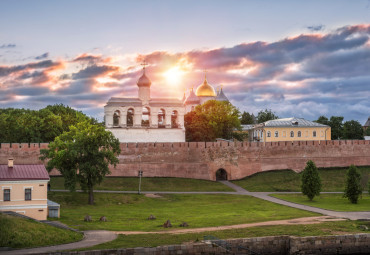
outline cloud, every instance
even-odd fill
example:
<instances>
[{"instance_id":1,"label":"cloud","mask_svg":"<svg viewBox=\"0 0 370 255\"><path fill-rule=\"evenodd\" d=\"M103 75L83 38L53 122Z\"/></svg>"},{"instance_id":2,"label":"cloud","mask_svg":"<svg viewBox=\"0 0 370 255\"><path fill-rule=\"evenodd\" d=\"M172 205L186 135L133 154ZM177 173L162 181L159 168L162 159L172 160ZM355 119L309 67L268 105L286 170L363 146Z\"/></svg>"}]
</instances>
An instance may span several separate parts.
<instances>
[{"instance_id":1,"label":"cloud","mask_svg":"<svg viewBox=\"0 0 370 255\"><path fill-rule=\"evenodd\" d=\"M16 44L2 44L4 45L0 45L0 49L4 49L15 48L16 46Z\"/></svg>"},{"instance_id":2,"label":"cloud","mask_svg":"<svg viewBox=\"0 0 370 255\"><path fill-rule=\"evenodd\" d=\"M72 75L72 79L79 80L77 79L82 79L93 78L106 75L112 72L115 72L119 70L119 67L115 66L102 65L102 66L93 65L86 68L79 71L80 72L75 73Z\"/></svg>"},{"instance_id":3,"label":"cloud","mask_svg":"<svg viewBox=\"0 0 370 255\"><path fill-rule=\"evenodd\" d=\"M35 60L39 60L44 59L49 57L49 53L47 52L43 54L35 57Z\"/></svg>"},{"instance_id":4,"label":"cloud","mask_svg":"<svg viewBox=\"0 0 370 255\"><path fill-rule=\"evenodd\" d=\"M309 30L313 32L317 32L322 30L326 27L323 25L314 25L312 26L307 26L306 28Z\"/></svg>"},{"instance_id":5,"label":"cloud","mask_svg":"<svg viewBox=\"0 0 370 255\"><path fill-rule=\"evenodd\" d=\"M45 61L34 62L23 65L11 66L0 66L0 77L9 75L22 71L33 69L40 69L51 68L49 69L59 68L62 64L62 62L58 61L55 62L51 60L43 60Z\"/></svg>"}]
</instances>

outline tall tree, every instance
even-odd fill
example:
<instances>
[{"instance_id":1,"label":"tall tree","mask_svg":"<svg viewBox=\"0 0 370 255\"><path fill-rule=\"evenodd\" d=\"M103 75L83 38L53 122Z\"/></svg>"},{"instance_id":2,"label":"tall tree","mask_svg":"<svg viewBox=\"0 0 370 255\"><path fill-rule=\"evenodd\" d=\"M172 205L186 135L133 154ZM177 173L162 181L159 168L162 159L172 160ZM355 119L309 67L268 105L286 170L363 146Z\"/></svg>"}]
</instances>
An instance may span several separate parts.
<instances>
[{"instance_id":1,"label":"tall tree","mask_svg":"<svg viewBox=\"0 0 370 255\"><path fill-rule=\"evenodd\" d=\"M196 107L194 111L192 111L186 114L184 120L185 120L186 138L187 141L213 141L217 138L229 139L233 137L233 131L236 129L240 129L240 123L239 116L240 114L237 108L232 105L231 103L223 101L209 100L203 104Z\"/></svg>"},{"instance_id":2,"label":"tall tree","mask_svg":"<svg viewBox=\"0 0 370 255\"><path fill-rule=\"evenodd\" d=\"M258 123L262 123L267 121L277 119L279 118L275 113L270 110L272 109L266 109L264 110L260 110L262 111L258 112L257 119Z\"/></svg>"},{"instance_id":3,"label":"tall tree","mask_svg":"<svg viewBox=\"0 0 370 255\"><path fill-rule=\"evenodd\" d=\"M321 179L317 168L314 162L310 160L306 163L306 166L302 173L301 182L301 189L302 193L308 197L311 201L315 196L320 195L321 187Z\"/></svg>"},{"instance_id":4,"label":"tall tree","mask_svg":"<svg viewBox=\"0 0 370 255\"><path fill-rule=\"evenodd\" d=\"M362 194L361 179L361 175L358 170L356 166L352 165L348 168L347 175L345 190L343 196L349 199L351 203L356 204L357 204L359 196Z\"/></svg>"},{"instance_id":5,"label":"tall tree","mask_svg":"<svg viewBox=\"0 0 370 255\"><path fill-rule=\"evenodd\" d=\"M330 122L328 118L322 115L322 116L319 117L315 122L325 125L329 125L330 127Z\"/></svg>"},{"instance_id":6,"label":"tall tree","mask_svg":"<svg viewBox=\"0 0 370 255\"><path fill-rule=\"evenodd\" d=\"M337 140L342 138L343 136L343 117L341 116L331 116L329 123L329 124L331 128L331 136L333 140Z\"/></svg>"},{"instance_id":7,"label":"tall tree","mask_svg":"<svg viewBox=\"0 0 370 255\"><path fill-rule=\"evenodd\" d=\"M251 124L255 124L253 123L254 121L252 115L248 112L246 112L244 111L241 116L240 120L241 124L246 125Z\"/></svg>"},{"instance_id":8,"label":"tall tree","mask_svg":"<svg viewBox=\"0 0 370 255\"><path fill-rule=\"evenodd\" d=\"M346 139L358 139L363 140L364 138L363 130L362 126L359 122L354 120L349 120L351 121L346 121L343 126L343 138Z\"/></svg>"},{"instance_id":9,"label":"tall tree","mask_svg":"<svg viewBox=\"0 0 370 255\"><path fill-rule=\"evenodd\" d=\"M103 126L91 124L90 121L84 121L74 126L70 126L70 131L63 133L56 137L54 141L50 143L48 149L41 150L41 155L40 159L44 160L49 159L47 162L47 170L50 171L54 168L60 171L65 180L65 187L71 191L75 191L76 183L79 183L82 189L89 192L88 204L93 204L94 200L93 189L96 184L100 184L105 176L110 173L109 168L109 164L115 167L118 162L117 156L120 154L119 140L115 138L111 132L105 130Z\"/></svg>"}]
</instances>

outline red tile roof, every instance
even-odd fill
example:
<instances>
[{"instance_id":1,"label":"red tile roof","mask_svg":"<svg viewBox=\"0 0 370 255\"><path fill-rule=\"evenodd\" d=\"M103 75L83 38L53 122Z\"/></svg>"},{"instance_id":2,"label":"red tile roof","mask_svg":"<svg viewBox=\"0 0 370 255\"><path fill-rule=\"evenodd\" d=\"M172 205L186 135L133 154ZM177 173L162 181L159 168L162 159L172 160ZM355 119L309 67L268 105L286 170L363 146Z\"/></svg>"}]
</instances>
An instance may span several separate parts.
<instances>
[{"instance_id":1,"label":"red tile roof","mask_svg":"<svg viewBox=\"0 0 370 255\"><path fill-rule=\"evenodd\" d=\"M13 168L9 168L8 165L0 165L0 181L6 181L27 180L49 180L49 176L47 171L44 165L14 165Z\"/></svg>"}]
</instances>

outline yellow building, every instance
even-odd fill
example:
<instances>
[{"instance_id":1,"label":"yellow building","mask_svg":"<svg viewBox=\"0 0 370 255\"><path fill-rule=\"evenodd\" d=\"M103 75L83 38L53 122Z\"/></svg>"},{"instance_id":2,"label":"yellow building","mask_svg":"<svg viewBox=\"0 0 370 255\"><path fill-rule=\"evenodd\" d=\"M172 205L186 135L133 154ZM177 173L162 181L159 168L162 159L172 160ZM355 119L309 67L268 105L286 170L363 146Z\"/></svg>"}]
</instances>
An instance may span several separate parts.
<instances>
[{"instance_id":1,"label":"yellow building","mask_svg":"<svg viewBox=\"0 0 370 255\"><path fill-rule=\"evenodd\" d=\"M271 142L284 141L301 141L324 140L331 140L331 130L330 126L325 125L318 123L306 120L302 118L288 118L271 120L263 123L257 124L251 129L249 131L249 141Z\"/></svg>"},{"instance_id":2,"label":"yellow building","mask_svg":"<svg viewBox=\"0 0 370 255\"><path fill-rule=\"evenodd\" d=\"M44 165L13 165L13 160L9 158L8 165L0 165L0 211L11 211L39 220L46 220L48 215L48 202L47 197L48 183L50 179ZM56 215L59 216L59 209Z\"/></svg>"}]
</instances>

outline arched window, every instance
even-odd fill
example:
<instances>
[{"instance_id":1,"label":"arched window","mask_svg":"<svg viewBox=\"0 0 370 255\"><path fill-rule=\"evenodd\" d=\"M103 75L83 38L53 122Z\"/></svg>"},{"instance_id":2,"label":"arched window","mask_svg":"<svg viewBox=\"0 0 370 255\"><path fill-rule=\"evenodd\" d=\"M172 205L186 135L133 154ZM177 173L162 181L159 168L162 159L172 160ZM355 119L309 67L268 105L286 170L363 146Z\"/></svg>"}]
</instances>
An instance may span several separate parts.
<instances>
[{"instance_id":1,"label":"arched window","mask_svg":"<svg viewBox=\"0 0 370 255\"><path fill-rule=\"evenodd\" d=\"M146 107L143 107L142 112L142 118L141 125L144 127L149 127L150 125L150 108Z\"/></svg>"},{"instance_id":2,"label":"arched window","mask_svg":"<svg viewBox=\"0 0 370 255\"><path fill-rule=\"evenodd\" d=\"M160 109L158 113L158 128L165 128L165 111L164 109Z\"/></svg>"},{"instance_id":3,"label":"arched window","mask_svg":"<svg viewBox=\"0 0 370 255\"><path fill-rule=\"evenodd\" d=\"M178 128L178 113L175 109L173 112L172 110L171 119L171 127L174 128Z\"/></svg>"},{"instance_id":4,"label":"arched window","mask_svg":"<svg viewBox=\"0 0 370 255\"><path fill-rule=\"evenodd\" d=\"M113 115L113 126L119 126L120 124L120 115L121 115L119 110L116 110Z\"/></svg>"},{"instance_id":5,"label":"arched window","mask_svg":"<svg viewBox=\"0 0 370 255\"><path fill-rule=\"evenodd\" d=\"M316 131L313 131L313 137L316 137Z\"/></svg>"},{"instance_id":6,"label":"arched window","mask_svg":"<svg viewBox=\"0 0 370 255\"><path fill-rule=\"evenodd\" d=\"M279 137L279 135L278 131L275 131L275 137Z\"/></svg>"},{"instance_id":7,"label":"arched window","mask_svg":"<svg viewBox=\"0 0 370 255\"><path fill-rule=\"evenodd\" d=\"M301 137L301 131L298 131L298 132L297 136L300 137Z\"/></svg>"},{"instance_id":8,"label":"arched window","mask_svg":"<svg viewBox=\"0 0 370 255\"><path fill-rule=\"evenodd\" d=\"M269 130L267 133L267 137L271 137L271 132Z\"/></svg>"},{"instance_id":9,"label":"arched window","mask_svg":"<svg viewBox=\"0 0 370 255\"><path fill-rule=\"evenodd\" d=\"M294 131L291 131L290 133L290 137L294 137Z\"/></svg>"},{"instance_id":10,"label":"arched window","mask_svg":"<svg viewBox=\"0 0 370 255\"><path fill-rule=\"evenodd\" d=\"M128 108L127 115L127 125L128 127L132 127L133 126L134 118L134 109L130 108L129 110Z\"/></svg>"}]
</instances>

